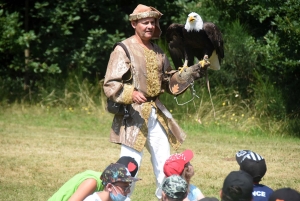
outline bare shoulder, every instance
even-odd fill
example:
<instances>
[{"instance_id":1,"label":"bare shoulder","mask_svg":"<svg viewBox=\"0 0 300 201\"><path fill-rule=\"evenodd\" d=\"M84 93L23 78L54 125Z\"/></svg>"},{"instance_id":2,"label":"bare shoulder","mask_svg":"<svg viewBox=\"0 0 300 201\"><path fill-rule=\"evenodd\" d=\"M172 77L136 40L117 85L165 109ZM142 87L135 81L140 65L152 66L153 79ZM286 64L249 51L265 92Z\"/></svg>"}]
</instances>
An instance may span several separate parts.
<instances>
[{"instance_id":1,"label":"bare shoulder","mask_svg":"<svg viewBox=\"0 0 300 201\"><path fill-rule=\"evenodd\" d=\"M97 187L97 181L95 179L91 178L84 180L78 187L74 194L73 194L69 200L69 201L73 201L82 200L93 193L94 193Z\"/></svg>"}]
</instances>

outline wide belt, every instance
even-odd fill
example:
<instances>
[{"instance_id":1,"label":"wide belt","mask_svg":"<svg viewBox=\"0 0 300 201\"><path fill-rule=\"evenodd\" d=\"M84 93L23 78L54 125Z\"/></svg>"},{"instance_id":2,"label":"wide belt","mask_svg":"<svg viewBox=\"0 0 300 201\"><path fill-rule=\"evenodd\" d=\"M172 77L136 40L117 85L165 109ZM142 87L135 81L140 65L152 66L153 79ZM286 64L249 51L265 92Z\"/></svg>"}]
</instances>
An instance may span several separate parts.
<instances>
[{"instance_id":1,"label":"wide belt","mask_svg":"<svg viewBox=\"0 0 300 201\"><path fill-rule=\"evenodd\" d=\"M147 99L146 103L147 102L155 102L155 100L159 97L157 96L153 97L146 97Z\"/></svg>"}]
</instances>

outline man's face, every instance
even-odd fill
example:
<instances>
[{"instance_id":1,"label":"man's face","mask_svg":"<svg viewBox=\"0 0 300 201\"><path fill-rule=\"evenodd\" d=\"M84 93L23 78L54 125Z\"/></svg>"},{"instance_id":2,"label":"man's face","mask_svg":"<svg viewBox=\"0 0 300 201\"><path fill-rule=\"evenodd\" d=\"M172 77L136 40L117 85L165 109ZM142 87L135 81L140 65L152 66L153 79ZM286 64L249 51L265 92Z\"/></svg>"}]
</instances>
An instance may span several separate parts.
<instances>
[{"instance_id":1,"label":"man's face","mask_svg":"<svg viewBox=\"0 0 300 201\"><path fill-rule=\"evenodd\" d=\"M136 35L137 35L143 40L150 40L153 36L155 29L155 18L151 17L147 17L149 18L144 18L136 21L132 21L132 25L135 30Z\"/></svg>"}]
</instances>

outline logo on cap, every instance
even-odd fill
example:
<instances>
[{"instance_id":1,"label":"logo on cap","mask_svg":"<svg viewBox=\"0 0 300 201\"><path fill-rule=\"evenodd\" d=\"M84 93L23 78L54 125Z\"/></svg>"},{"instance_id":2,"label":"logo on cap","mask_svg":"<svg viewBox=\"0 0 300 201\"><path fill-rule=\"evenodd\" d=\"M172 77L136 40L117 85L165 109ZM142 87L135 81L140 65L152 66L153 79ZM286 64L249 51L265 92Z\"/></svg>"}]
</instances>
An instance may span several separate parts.
<instances>
[{"instance_id":1,"label":"logo on cap","mask_svg":"<svg viewBox=\"0 0 300 201\"><path fill-rule=\"evenodd\" d=\"M193 157L193 152L190 150L185 150L184 152L179 154L177 153L170 156L166 161L163 169L166 176L168 177L168 176L176 174L177 175L181 175L184 169L185 164L189 162Z\"/></svg>"}]
</instances>

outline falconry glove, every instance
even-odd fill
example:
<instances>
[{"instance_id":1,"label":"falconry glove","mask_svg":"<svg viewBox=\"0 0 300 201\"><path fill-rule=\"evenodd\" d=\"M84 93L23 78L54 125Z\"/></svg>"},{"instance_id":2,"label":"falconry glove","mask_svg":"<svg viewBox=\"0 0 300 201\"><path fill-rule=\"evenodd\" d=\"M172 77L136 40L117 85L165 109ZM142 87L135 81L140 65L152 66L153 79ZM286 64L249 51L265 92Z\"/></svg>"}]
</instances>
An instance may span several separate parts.
<instances>
[{"instance_id":1,"label":"falconry glove","mask_svg":"<svg viewBox=\"0 0 300 201\"><path fill-rule=\"evenodd\" d=\"M201 78L204 77L206 71L208 66L209 66L209 62L202 67L201 66L200 64L196 64L186 68L179 72L179 71L174 74L173 75L170 80L170 84L169 86L171 91L174 95L178 95L184 92L190 85L193 81Z\"/></svg>"}]
</instances>

